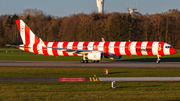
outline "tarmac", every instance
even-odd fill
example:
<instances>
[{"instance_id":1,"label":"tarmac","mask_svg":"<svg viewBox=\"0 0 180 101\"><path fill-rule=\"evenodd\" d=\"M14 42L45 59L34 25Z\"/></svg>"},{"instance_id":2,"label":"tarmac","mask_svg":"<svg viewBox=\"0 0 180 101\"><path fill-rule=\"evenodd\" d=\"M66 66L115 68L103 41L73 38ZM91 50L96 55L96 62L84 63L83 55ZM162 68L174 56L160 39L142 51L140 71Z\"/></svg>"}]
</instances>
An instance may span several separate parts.
<instances>
[{"instance_id":1,"label":"tarmac","mask_svg":"<svg viewBox=\"0 0 180 101\"><path fill-rule=\"evenodd\" d=\"M102 61L99 63L81 63L77 61L0 61L0 66L10 66L19 67L17 66L30 67L117 67L122 68L120 67L135 68L174 68L180 68L180 62L162 62L159 64L158 64L154 62L115 62L109 61L111 62ZM52 81L56 82L75 81L180 81L180 77L85 77L83 78L0 78L0 82L52 82Z\"/></svg>"},{"instance_id":2,"label":"tarmac","mask_svg":"<svg viewBox=\"0 0 180 101\"><path fill-rule=\"evenodd\" d=\"M180 77L89 77L89 78L87 77L85 78L0 78L0 82L64 82L77 81L75 82L84 81L180 81Z\"/></svg>"},{"instance_id":3,"label":"tarmac","mask_svg":"<svg viewBox=\"0 0 180 101\"><path fill-rule=\"evenodd\" d=\"M22 66L26 67L24 66L33 67L128 67L141 68L145 67L158 68L180 68L180 62L162 62L158 64L155 62L121 62L117 61L119 62L109 61L100 61L100 63L81 63L78 61L0 61L0 66Z\"/></svg>"}]
</instances>

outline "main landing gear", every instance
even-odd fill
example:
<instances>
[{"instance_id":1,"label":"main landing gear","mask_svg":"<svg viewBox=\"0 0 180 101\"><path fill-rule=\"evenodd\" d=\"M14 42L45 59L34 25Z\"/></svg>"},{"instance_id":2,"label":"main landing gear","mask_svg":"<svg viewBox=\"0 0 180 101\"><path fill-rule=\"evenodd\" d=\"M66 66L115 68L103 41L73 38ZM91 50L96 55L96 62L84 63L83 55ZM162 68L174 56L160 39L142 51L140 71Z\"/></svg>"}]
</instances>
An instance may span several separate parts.
<instances>
[{"instance_id":1,"label":"main landing gear","mask_svg":"<svg viewBox=\"0 0 180 101\"><path fill-rule=\"evenodd\" d=\"M88 63L88 60L81 60L80 63Z\"/></svg>"},{"instance_id":2,"label":"main landing gear","mask_svg":"<svg viewBox=\"0 0 180 101\"><path fill-rule=\"evenodd\" d=\"M92 60L92 63L99 63L99 60Z\"/></svg>"},{"instance_id":3,"label":"main landing gear","mask_svg":"<svg viewBox=\"0 0 180 101\"><path fill-rule=\"evenodd\" d=\"M80 63L88 63L88 60L81 60ZM99 60L92 60L92 63L99 63Z\"/></svg>"},{"instance_id":4,"label":"main landing gear","mask_svg":"<svg viewBox=\"0 0 180 101\"><path fill-rule=\"evenodd\" d=\"M160 57L162 56L158 55L157 54L157 58L158 58L156 62L157 62L158 65L160 62Z\"/></svg>"}]
</instances>

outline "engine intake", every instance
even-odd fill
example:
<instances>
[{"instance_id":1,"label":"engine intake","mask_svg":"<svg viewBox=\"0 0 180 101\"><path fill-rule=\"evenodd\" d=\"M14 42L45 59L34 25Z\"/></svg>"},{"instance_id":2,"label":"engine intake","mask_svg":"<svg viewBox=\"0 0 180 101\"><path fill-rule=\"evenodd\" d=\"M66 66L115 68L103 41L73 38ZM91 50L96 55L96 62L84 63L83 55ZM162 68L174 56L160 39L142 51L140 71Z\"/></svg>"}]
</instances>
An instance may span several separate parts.
<instances>
[{"instance_id":1,"label":"engine intake","mask_svg":"<svg viewBox=\"0 0 180 101\"><path fill-rule=\"evenodd\" d=\"M102 60L104 55L102 55L104 54L98 51L92 51L91 53L87 54L87 59L92 60Z\"/></svg>"}]
</instances>

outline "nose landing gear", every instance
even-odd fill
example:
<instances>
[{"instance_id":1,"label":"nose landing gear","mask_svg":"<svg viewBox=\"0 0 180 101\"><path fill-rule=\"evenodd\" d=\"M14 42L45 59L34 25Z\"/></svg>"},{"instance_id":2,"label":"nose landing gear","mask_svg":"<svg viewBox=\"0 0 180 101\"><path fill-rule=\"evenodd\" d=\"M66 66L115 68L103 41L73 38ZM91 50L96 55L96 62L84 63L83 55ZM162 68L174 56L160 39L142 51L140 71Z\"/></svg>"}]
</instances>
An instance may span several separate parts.
<instances>
[{"instance_id":1,"label":"nose landing gear","mask_svg":"<svg viewBox=\"0 0 180 101\"><path fill-rule=\"evenodd\" d=\"M156 62L158 64L159 64L161 59L159 58L162 56L158 55L157 54L157 58L158 58Z\"/></svg>"}]
</instances>

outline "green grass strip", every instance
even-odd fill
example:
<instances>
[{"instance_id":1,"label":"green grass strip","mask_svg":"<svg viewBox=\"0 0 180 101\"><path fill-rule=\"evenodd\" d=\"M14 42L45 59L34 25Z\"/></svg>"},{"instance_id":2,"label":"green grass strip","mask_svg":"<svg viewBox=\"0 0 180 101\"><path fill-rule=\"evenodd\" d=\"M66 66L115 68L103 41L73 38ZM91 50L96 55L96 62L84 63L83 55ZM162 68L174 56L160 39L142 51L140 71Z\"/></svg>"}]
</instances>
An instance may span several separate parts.
<instances>
[{"instance_id":1,"label":"green grass strip","mask_svg":"<svg viewBox=\"0 0 180 101\"><path fill-rule=\"evenodd\" d=\"M30 101L50 101L54 100L59 101L87 101L122 101L126 100L127 101L144 101L148 100L156 101L154 100L161 101L179 101L180 99L179 95L180 93L180 82L116 82L117 86L117 88L115 89L111 89L111 82L10 82L8 83L0 83L0 100L3 101L17 101L15 100L22 101L20 100L25 101L23 100Z\"/></svg>"},{"instance_id":2,"label":"green grass strip","mask_svg":"<svg viewBox=\"0 0 180 101\"><path fill-rule=\"evenodd\" d=\"M63 77L92 77L95 75L98 77L173 77L180 76L180 68L100 68L92 67L86 68L88 67L0 67L0 77L9 78L44 78ZM104 74L104 69L108 69L109 73L108 75Z\"/></svg>"}]
</instances>

